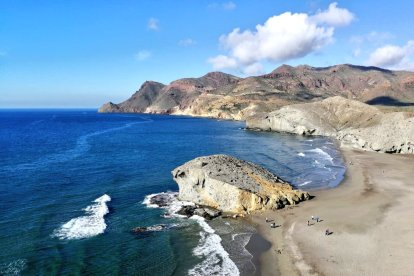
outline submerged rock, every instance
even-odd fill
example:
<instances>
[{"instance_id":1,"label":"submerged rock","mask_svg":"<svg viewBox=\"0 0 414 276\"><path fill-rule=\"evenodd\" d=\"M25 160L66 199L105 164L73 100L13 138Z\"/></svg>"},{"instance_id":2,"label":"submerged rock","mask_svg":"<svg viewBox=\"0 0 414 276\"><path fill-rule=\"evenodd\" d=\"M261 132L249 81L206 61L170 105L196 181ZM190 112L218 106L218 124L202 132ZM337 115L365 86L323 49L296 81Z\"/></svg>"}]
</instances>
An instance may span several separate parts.
<instances>
[{"instance_id":1,"label":"submerged rock","mask_svg":"<svg viewBox=\"0 0 414 276\"><path fill-rule=\"evenodd\" d=\"M287 205L294 205L310 198L309 193L299 190L294 190L291 185L277 176L267 170L256 165L227 155L211 155L197 158L186 163L172 171L173 177L179 187L179 199L193 202L200 205L207 206L224 212L233 213L244 213L256 210L273 209L280 209ZM209 216L212 210L203 209Z\"/></svg>"}]
</instances>

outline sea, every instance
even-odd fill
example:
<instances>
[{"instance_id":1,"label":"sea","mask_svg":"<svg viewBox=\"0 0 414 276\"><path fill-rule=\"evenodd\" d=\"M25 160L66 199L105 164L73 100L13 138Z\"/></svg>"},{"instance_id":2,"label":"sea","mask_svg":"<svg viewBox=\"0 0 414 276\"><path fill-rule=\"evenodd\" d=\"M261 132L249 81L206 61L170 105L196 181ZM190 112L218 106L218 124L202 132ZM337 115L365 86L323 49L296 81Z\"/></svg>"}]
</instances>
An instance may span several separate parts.
<instances>
[{"instance_id":1,"label":"sea","mask_svg":"<svg viewBox=\"0 0 414 276\"><path fill-rule=\"evenodd\" d=\"M173 214L180 202L175 197L178 187L172 178L171 171L183 163L199 156L214 154L227 154L259 164L301 189L308 190L332 188L338 185L344 177L345 168L343 159L335 141L321 137L306 137L246 130L243 122L178 116L135 114L100 114L95 110L49 109L45 110L5 109L0 111L0 275L253 275L257 269L252 261L252 254L245 248L256 229L242 220L218 218L209 222L200 217L184 218ZM164 192L172 197L171 205L160 207L149 203L151 196ZM150 227L153 231L138 233L131 231L137 227Z\"/></svg>"}]
</instances>

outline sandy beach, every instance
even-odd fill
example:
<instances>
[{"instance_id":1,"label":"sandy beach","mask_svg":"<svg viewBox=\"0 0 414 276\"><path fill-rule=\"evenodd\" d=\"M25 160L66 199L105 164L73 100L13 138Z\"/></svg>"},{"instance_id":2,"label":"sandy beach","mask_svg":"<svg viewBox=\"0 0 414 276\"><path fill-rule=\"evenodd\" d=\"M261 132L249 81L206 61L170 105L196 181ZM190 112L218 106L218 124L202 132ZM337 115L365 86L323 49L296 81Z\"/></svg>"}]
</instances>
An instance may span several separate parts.
<instances>
[{"instance_id":1,"label":"sandy beach","mask_svg":"<svg viewBox=\"0 0 414 276\"><path fill-rule=\"evenodd\" d=\"M251 219L262 236L272 244L271 248L260 256L260 275L413 275L414 263L414 156L385 154L343 149L344 158L348 167L345 179L337 188L311 192L316 197L307 202L280 210L253 215ZM273 219L280 227L272 228L265 221L266 217ZM311 220L311 216L319 217L321 221ZM325 235L326 228L330 231L331 235ZM311 225L307 225L308 219Z\"/></svg>"}]
</instances>

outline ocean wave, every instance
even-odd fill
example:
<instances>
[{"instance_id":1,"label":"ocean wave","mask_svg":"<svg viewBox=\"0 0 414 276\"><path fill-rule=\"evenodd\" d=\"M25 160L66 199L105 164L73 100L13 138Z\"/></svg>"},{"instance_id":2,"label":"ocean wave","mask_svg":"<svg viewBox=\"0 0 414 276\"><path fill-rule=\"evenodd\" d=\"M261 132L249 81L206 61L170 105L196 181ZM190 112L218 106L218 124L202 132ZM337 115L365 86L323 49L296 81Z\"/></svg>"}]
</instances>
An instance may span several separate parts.
<instances>
[{"instance_id":1,"label":"ocean wave","mask_svg":"<svg viewBox=\"0 0 414 276\"><path fill-rule=\"evenodd\" d=\"M173 216L185 217L178 214L176 213L184 206L193 206L194 204L195 203L184 201L182 201L178 200L178 192L160 192L162 193L157 193L151 194L146 196L143 201L142 204L146 205L149 208L162 208L167 210L167 212L166 217ZM160 197L163 199L158 203L160 204L157 204L152 201L155 197Z\"/></svg>"},{"instance_id":2,"label":"ocean wave","mask_svg":"<svg viewBox=\"0 0 414 276\"><path fill-rule=\"evenodd\" d=\"M89 151L91 146L88 141L91 137L98 136L103 134L120 130L131 127L133 125L137 124L150 122L151 120L147 119L143 119L144 121L128 123L121 126L93 132L79 137L76 141L75 147L60 153L54 153L40 158L32 162L6 166L0 168L0 170L9 171L32 170L42 168L50 164L66 162L70 160L74 159L84 154Z\"/></svg>"},{"instance_id":3,"label":"ocean wave","mask_svg":"<svg viewBox=\"0 0 414 276\"><path fill-rule=\"evenodd\" d=\"M306 152L312 152L317 154L322 157L326 160L332 163L333 165L333 157L329 154L323 150L319 148L314 148L316 149L309 150Z\"/></svg>"},{"instance_id":4,"label":"ocean wave","mask_svg":"<svg viewBox=\"0 0 414 276\"><path fill-rule=\"evenodd\" d=\"M302 152L300 152L296 155L303 157L306 155Z\"/></svg>"},{"instance_id":5,"label":"ocean wave","mask_svg":"<svg viewBox=\"0 0 414 276\"><path fill-rule=\"evenodd\" d=\"M240 274L239 270L234 262L230 258L228 253L223 247L221 243L221 239L219 235L215 234L215 231L207 223L204 218L195 215L190 218L197 221L202 228L204 230L200 232L201 239L198 245L193 251L193 255L200 257L205 258L202 262L198 264L193 268L189 270L188 275L238 275Z\"/></svg>"},{"instance_id":6,"label":"ocean wave","mask_svg":"<svg viewBox=\"0 0 414 276\"><path fill-rule=\"evenodd\" d=\"M87 215L72 219L62 225L59 229L55 230L52 236L63 240L67 240L89 238L103 233L107 226L105 222L104 216L109 213L107 202L111 201L111 197L105 194L104 195L94 200L92 204L83 209Z\"/></svg>"},{"instance_id":7,"label":"ocean wave","mask_svg":"<svg viewBox=\"0 0 414 276\"><path fill-rule=\"evenodd\" d=\"M312 183L312 181L306 181L297 185L298 186L304 186L308 184Z\"/></svg>"},{"instance_id":8,"label":"ocean wave","mask_svg":"<svg viewBox=\"0 0 414 276\"><path fill-rule=\"evenodd\" d=\"M23 270L25 269L26 265L26 260L24 259L19 259L12 261L12 262L0 264L0 275L10 276L15 275L20 275Z\"/></svg>"}]
</instances>

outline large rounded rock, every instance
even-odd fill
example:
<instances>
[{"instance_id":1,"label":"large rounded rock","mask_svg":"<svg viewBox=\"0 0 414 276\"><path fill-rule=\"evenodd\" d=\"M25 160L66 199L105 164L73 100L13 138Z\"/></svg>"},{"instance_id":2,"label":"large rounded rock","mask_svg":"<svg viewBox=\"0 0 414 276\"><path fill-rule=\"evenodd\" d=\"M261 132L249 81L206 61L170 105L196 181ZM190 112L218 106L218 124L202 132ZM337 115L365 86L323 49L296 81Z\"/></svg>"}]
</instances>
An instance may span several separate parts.
<instances>
[{"instance_id":1,"label":"large rounded rock","mask_svg":"<svg viewBox=\"0 0 414 276\"><path fill-rule=\"evenodd\" d=\"M174 180L178 183L179 189L179 199L193 202L197 204L211 207L225 212L236 213L241 213L265 209L277 209L282 208L286 205L293 205L310 198L309 193L298 190L294 190L290 184L263 168L251 163L226 155L211 155L197 158L186 163L172 171Z\"/></svg>"}]
</instances>

